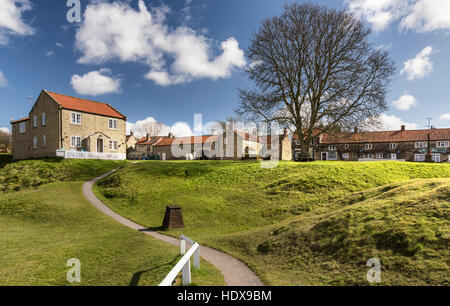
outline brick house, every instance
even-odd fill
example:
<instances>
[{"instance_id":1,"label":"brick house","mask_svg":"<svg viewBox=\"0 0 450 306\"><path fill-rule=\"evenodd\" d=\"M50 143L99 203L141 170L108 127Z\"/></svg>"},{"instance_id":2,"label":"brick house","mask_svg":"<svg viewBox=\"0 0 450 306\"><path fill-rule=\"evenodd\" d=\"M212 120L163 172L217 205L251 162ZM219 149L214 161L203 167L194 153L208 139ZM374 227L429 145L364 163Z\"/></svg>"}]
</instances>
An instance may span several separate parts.
<instances>
[{"instance_id":1,"label":"brick house","mask_svg":"<svg viewBox=\"0 0 450 306\"><path fill-rule=\"evenodd\" d=\"M64 95L43 90L31 110L28 117L11 122L13 143L12 153L15 160L22 159L51 157L60 156L65 158L126 159L126 117L109 104Z\"/></svg>"},{"instance_id":2,"label":"brick house","mask_svg":"<svg viewBox=\"0 0 450 306\"><path fill-rule=\"evenodd\" d=\"M127 152L127 158L130 160L140 160L144 158L147 158L151 156L158 155L154 150L154 145L158 143L161 140L165 138L173 138L173 134L171 132L168 137L156 136L151 137L148 133L146 137L143 137L137 140L134 147Z\"/></svg>"},{"instance_id":3,"label":"brick house","mask_svg":"<svg viewBox=\"0 0 450 306\"><path fill-rule=\"evenodd\" d=\"M435 128L419 130L406 130L405 126L401 126L401 129L396 131L364 132L345 133L323 134L315 138L312 151L313 156L317 160L367 161L386 160L395 160L417 162L424 162L428 153L428 145L430 148L432 161L437 162L448 162L450 151L450 129L439 129ZM294 151L299 149L298 139L294 138Z\"/></svg>"}]
</instances>

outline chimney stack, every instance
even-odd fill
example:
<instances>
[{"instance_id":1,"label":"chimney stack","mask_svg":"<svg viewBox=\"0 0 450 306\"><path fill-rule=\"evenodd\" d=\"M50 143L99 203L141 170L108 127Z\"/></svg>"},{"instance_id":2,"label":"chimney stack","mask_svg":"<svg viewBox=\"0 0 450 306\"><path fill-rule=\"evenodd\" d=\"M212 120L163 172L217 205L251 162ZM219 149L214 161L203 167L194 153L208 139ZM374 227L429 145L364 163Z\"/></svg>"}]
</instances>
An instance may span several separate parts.
<instances>
[{"instance_id":1,"label":"chimney stack","mask_svg":"<svg viewBox=\"0 0 450 306\"><path fill-rule=\"evenodd\" d=\"M286 127L284 130L284 132L283 136L286 137L288 136L288 131Z\"/></svg>"},{"instance_id":2,"label":"chimney stack","mask_svg":"<svg viewBox=\"0 0 450 306\"><path fill-rule=\"evenodd\" d=\"M134 132L132 131L130 131L130 136L133 137L134 137Z\"/></svg>"},{"instance_id":3,"label":"chimney stack","mask_svg":"<svg viewBox=\"0 0 450 306\"><path fill-rule=\"evenodd\" d=\"M406 126L405 125L401 125L401 131L405 131L406 130Z\"/></svg>"},{"instance_id":4,"label":"chimney stack","mask_svg":"<svg viewBox=\"0 0 450 306\"><path fill-rule=\"evenodd\" d=\"M174 136L172 132L169 132L168 136L170 139L174 138Z\"/></svg>"},{"instance_id":5,"label":"chimney stack","mask_svg":"<svg viewBox=\"0 0 450 306\"><path fill-rule=\"evenodd\" d=\"M358 133L358 127L354 127L354 133Z\"/></svg>"},{"instance_id":6,"label":"chimney stack","mask_svg":"<svg viewBox=\"0 0 450 306\"><path fill-rule=\"evenodd\" d=\"M149 133L148 132L146 138L147 136L147 140L149 140L151 137Z\"/></svg>"}]
</instances>

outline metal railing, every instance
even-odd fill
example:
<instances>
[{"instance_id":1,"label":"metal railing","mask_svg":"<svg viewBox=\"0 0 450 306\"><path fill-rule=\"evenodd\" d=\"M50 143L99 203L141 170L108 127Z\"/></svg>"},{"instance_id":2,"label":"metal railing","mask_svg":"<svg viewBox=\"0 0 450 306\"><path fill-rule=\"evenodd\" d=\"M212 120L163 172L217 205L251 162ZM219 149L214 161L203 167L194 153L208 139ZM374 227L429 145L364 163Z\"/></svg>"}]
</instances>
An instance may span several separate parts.
<instances>
[{"instance_id":1,"label":"metal railing","mask_svg":"<svg viewBox=\"0 0 450 306\"><path fill-rule=\"evenodd\" d=\"M184 256L180 260L164 279L158 286L171 286L179 273L182 272L182 282L183 286L187 286L191 284L191 271L190 260L193 256L193 264L194 268L199 269L200 267L200 245L186 236L182 235L180 238L180 254ZM191 248L186 252L186 243L190 244Z\"/></svg>"},{"instance_id":2,"label":"metal railing","mask_svg":"<svg viewBox=\"0 0 450 306\"><path fill-rule=\"evenodd\" d=\"M57 157L61 157L67 159L92 159L113 160L125 160L126 158L126 154L118 153L104 153L90 152L74 151L70 151L58 150L57 149L56 154Z\"/></svg>"}]
</instances>

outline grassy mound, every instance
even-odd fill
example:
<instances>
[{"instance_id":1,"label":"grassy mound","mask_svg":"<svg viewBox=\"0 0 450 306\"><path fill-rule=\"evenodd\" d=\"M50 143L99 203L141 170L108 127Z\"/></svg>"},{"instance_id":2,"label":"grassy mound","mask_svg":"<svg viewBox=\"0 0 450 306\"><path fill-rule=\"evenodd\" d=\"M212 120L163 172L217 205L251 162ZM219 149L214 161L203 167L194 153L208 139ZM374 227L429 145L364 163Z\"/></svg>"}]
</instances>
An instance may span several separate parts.
<instances>
[{"instance_id":1,"label":"grassy mound","mask_svg":"<svg viewBox=\"0 0 450 306\"><path fill-rule=\"evenodd\" d=\"M121 161L93 160L67 160L55 158L48 159L34 160L27 160L3 164L0 163L0 192L6 192L17 191L28 188L37 187L48 183L68 181L79 181L92 179L125 163Z\"/></svg>"},{"instance_id":2,"label":"grassy mound","mask_svg":"<svg viewBox=\"0 0 450 306\"><path fill-rule=\"evenodd\" d=\"M169 235L177 236L182 232L196 240L229 253L244 261L257 272L267 284L297 285L302 284L367 284L365 274L368 269L365 264L369 258L376 257L381 260L383 268L393 272L386 277L384 284L444 284L444 272L448 270L448 252L441 247L448 245L448 215L442 215L448 207L447 181L425 181L430 178L450 178L450 165L391 162L365 163L321 162L307 164L293 163L282 163L275 169L262 169L258 162L149 162L129 165L99 183L94 191L117 212L149 227L160 227L166 205L181 204L186 227L182 230L168 231ZM420 211L412 204L430 200Z\"/></svg>"},{"instance_id":3,"label":"grassy mound","mask_svg":"<svg viewBox=\"0 0 450 306\"><path fill-rule=\"evenodd\" d=\"M84 197L81 191L81 182L50 183L38 188L0 194L0 285L70 285L65 278L70 268L66 266L67 260L77 257L81 262L81 283L72 285L158 285L179 259L178 248L164 243L125 227L95 209ZM203 262L201 270L193 272L192 280L199 285L223 285L223 275L207 262ZM89 176L100 170L101 165L93 161L93 166L89 168L89 174L85 173L83 175ZM74 163L81 168L84 163Z\"/></svg>"},{"instance_id":4,"label":"grassy mound","mask_svg":"<svg viewBox=\"0 0 450 306\"><path fill-rule=\"evenodd\" d=\"M382 285L449 285L450 261L450 179L437 179L425 180L421 179L368 191L354 196L339 203L340 208L326 213L309 213L289 220L281 224L241 234L224 237L220 240L224 247L240 254L245 260L259 264L254 266L257 270L269 283L279 285L321 284L336 285L366 285L367 261L371 258L378 258L382 265ZM364 195L365 200L357 201Z\"/></svg>"}]
</instances>

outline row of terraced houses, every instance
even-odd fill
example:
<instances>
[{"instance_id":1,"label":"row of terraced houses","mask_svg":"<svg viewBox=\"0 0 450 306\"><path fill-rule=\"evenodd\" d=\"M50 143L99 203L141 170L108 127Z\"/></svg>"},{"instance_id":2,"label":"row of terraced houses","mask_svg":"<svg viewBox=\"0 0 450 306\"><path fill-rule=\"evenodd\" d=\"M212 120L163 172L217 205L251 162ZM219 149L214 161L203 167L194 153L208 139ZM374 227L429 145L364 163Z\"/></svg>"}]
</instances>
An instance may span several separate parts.
<instances>
[{"instance_id":1,"label":"row of terraced houses","mask_svg":"<svg viewBox=\"0 0 450 306\"><path fill-rule=\"evenodd\" d=\"M212 135L188 137L178 137L172 134L154 137L148 135L139 139L135 138L133 134L126 136L126 116L109 104L60 94L43 90L26 118L11 121L13 140L12 154L15 160L22 159L52 157L94 159L144 159L155 158L164 160L187 159L219 159L232 160L252 158L273 158L281 160L298 160L300 156L300 142L296 135L288 135L286 130L275 139L269 136L261 136L237 131L231 126L231 130L219 135ZM363 132L323 134L314 138L310 154L317 160L368 161L384 160L450 162L450 129L439 129L407 130L404 125L399 130L379 132Z\"/></svg>"}]
</instances>

